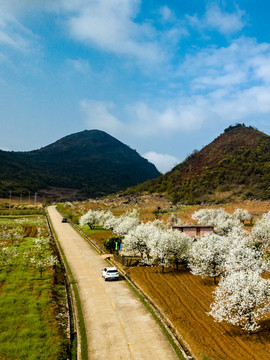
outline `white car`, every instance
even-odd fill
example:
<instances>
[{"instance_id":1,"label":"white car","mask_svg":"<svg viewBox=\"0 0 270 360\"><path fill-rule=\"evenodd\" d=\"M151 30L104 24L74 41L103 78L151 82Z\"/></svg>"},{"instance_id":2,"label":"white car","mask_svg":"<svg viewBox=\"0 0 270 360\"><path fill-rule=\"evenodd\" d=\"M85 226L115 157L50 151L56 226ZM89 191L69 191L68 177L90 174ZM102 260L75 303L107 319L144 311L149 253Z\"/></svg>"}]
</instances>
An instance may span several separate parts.
<instances>
[{"instance_id":1,"label":"white car","mask_svg":"<svg viewBox=\"0 0 270 360\"><path fill-rule=\"evenodd\" d=\"M105 281L110 280L117 280L119 279L119 275L118 271L116 267L107 267L102 270L102 277L104 277Z\"/></svg>"}]
</instances>

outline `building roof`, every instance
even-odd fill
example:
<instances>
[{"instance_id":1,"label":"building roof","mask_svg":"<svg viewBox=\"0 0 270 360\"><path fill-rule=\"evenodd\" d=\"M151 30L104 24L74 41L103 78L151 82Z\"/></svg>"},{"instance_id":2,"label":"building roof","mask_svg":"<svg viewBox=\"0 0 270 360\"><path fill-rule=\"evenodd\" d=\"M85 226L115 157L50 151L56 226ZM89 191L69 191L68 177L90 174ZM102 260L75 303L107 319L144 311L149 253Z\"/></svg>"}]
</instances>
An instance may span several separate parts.
<instances>
[{"instance_id":1,"label":"building roof","mask_svg":"<svg viewBox=\"0 0 270 360\"><path fill-rule=\"evenodd\" d=\"M214 226L212 225L174 225L173 228L214 228Z\"/></svg>"}]
</instances>

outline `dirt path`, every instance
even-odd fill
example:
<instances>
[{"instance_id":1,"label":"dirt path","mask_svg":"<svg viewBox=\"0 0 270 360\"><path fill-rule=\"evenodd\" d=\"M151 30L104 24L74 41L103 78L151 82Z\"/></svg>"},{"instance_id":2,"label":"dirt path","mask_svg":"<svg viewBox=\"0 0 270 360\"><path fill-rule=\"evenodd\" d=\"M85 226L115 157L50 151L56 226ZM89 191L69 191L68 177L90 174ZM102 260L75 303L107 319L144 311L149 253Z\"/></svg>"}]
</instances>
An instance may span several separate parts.
<instances>
[{"instance_id":1,"label":"dirt path","mask_svg":"<svg viewBox=\"0 0 270 360\"><path fill-rule=\"evenodd\" d=\"M108 265L85 241L68 223L61 223L61 216L54 207L50 206L48 212L77 284L81 301L87 334L89 359L94 360L108 359L113 360L126 360L130 359L147 360L163 360L178 359L172 348L159 327L145 308L132 292L124 281L112 282L105 282L101 276L101 269Z\"/></svg>"}]
</instances>

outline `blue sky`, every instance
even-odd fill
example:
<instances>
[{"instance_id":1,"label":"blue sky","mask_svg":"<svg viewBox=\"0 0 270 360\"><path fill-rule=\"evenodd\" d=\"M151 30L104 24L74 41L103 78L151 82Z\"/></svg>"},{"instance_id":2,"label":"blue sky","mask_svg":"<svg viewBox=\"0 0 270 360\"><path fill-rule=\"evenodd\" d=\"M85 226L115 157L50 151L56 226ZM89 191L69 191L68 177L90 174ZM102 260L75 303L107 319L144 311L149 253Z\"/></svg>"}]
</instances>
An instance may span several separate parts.
<instances>
[{"instance_id":1,"label":"blue sky","mask_svg":"<svg viewBox=\"0 0 270 360\"><path fill-rule=\"evenodd\" d=\"M1 115L0 148L4 150L25 151L37 149L47 145L67 135L87 129L98 129L106 131L134 149L154 163L164 173L181 161L195 149L199 150L213 140L227 127L238 122L253 126L270 135L270 2L263 0L214 1L194 0L57 0L9 0L0 2L0 103Z\"/></svg>"}]
</instances>

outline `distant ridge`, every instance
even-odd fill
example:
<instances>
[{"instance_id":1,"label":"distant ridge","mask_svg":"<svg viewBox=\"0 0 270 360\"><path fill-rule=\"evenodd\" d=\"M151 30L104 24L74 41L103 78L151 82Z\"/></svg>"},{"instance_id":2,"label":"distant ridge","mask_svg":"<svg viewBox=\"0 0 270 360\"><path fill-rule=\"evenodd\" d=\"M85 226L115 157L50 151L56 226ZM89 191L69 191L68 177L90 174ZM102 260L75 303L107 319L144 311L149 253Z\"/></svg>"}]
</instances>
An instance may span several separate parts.
<instances>
[{"instance_id":1,"label":"distant ridge","mask_svg":"<svg viewBox=\"0 0 270 360\"><path fill-rule=\"evenodd\" d=\"M183 162L175 167L169 172L155 179L128 190L126 192L140 192L144 191L162 193L167 193L173 202L179 202L187 204L195 204L205 202L225 202L235 199L270 199L270 136L267 135L251 127L247 127L243 124L237 124L228 128L216 139L200 151L195 151Z\"/></svg>"},{"instance_id":2,"label":"distant ridge","mask_svg":"<svg viewBox=\"0 0 270 360\"><path fill-rule=\"evenodd\" d=\"M86 130L62 138L54 143L38 150L27 152L14 152L0 151L0 195L5 198L10 191L17 195L43 191L47 192L51 188L65 193L65 189L75 189L75 193L81 198L104 195L118 191L156 177L160 175L155 166L140 156L137 152L105 132L98 130ZM57 193L53 196L58 197Z\"/></svg>"}]
</instances>

